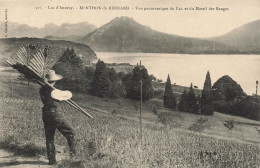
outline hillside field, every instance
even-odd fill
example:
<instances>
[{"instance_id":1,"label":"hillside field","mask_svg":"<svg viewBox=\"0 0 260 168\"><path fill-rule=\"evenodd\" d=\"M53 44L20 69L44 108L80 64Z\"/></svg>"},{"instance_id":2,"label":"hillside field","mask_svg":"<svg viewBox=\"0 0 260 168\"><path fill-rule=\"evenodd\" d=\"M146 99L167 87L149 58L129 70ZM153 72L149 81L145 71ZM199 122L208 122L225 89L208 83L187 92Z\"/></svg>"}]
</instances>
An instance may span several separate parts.
<instances>
[{"instance_id":1,"label":"hillside field","mask_svg":"<svg viewBox=\"0 0 260 168\"><path fill-rule=\"evenodd\" d=\"M176 111L171 111L162 107L162 101L159 99L153 99L143 104L143 132L142 147L140 148L139 134L139 102L126 99L104 99L82 94L74 94L73 99L95 117L92 119L87 118L64 103L59 106L75 129L77 137L77 146L78 152L77 159L77 163L72 163L66 159L68 152L65 139L61 134L57 132L56 137L56 143L60 152L65 156L60 164L61 168L67 165L78 164L78 167L189 167L245 167L256 168L260 166L260 136L254 127L260 127L260 122L254 121L247 119L222 114L215 112L214 116L193 115ZM45 139L43 125L41 117L41 110L42 104L38 94L39 86L35 84L17 81L12 76L6 77L0 76L0 128L0 147L6 150L10 150L14 152L18 155L28 155L36 157L40 155L45 155ZM234 120L234 129L228 130L223 124L225 120ZM204 119L203 128L199 131L194 131L194 126L200 119Z\"/></svg>"}]
</instances>

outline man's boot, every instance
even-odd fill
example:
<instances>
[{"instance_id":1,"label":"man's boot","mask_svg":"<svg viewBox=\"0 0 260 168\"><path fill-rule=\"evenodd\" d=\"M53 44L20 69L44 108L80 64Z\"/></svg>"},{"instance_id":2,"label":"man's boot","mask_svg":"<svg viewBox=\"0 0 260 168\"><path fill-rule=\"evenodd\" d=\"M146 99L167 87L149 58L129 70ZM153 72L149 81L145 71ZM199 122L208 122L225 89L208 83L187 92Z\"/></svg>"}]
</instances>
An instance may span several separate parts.
<instances>
[{"instance_id":1,"label":"man's boot","mask_svg":"<svg viewBox=\"0 0 260 168\"><path fill-rule=\"evenodd\" d=\"M55 147L53 143L48 143L47 146L47 152L49 163L47 164L52 165L57 163L56 158L55 154L56 156Z\"/></svg>"}]
</instances>

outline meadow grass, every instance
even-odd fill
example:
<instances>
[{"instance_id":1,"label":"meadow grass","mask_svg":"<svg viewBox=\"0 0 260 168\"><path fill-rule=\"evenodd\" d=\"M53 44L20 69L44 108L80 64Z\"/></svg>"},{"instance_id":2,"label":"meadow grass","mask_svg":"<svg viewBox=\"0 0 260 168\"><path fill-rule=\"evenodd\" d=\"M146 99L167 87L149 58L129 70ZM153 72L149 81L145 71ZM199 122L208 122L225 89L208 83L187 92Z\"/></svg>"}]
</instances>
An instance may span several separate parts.
<instances>
[{"instance_id":1,"label":"meadow grass","mask_svg":"<svg viewBox=\"0 0 260 168\"><path fill-rule=\"evenodd\" d=\"M153 105L147 103L144 108L146 119L151 122L144 122L143 127L143 135L142 146L140 149L139 138L139 124L138 119L133 119L138 112L134 106L136 102L122 99L114 101L96 98L90 96L78 95L75 100L94 116L94 119L89 119L64 103L61 104L59 108L64 112L67 118L72 124L76 132L77 146L78 152L77 157L77 161L63 160L58 167L72 167L76 165L80 167L181 167L248 167L252 168L256 167L260 167L260 156L259 143L255 143L246 142L235 137L245 134L250 136L252 132L246 133L246 127L245 130L235 125L234 132L244 131L241 134L230 136L230 139L212 135L221 135L221 131L226 132L222 135L230 134L222 124L221 120L224 116L217 113L216 116L209 117L205 123L210 129L205 129L200 132L189 131L188 128L202 116L179 113L165 109L158 109L158 113L171 113L172 116L168 122L179 122L181 126L171 127L166 122L165 126L155 124L154 117L148 117L151 112ZM29 153L37 155L45 154L45 139L41 111L42 104L36 92L26 93L28 86L20 87L23 91L16 90L13 97L10 96L10 91L7 86L2 83L0 84L6 88L0 87L1 92L0 111L0 122L1 126L0 141L7 144L0 146L8 149L8 144L12 144L10 148L20 151L20 154L26 154L29 148ZM68 155L68 148L65 138L57 131L55 142L58 147L66 147L64 155ZM121 106L117 115L112 115L112 110L119 106L118 101ZM236 118L240 123L246 122L253 123L251 120ZM24 99L20 93L27 94ZM129 110L126 112L120 113L125 110ZM215 123L217 128L213 128Z\"/></svg>"}]
</instances>

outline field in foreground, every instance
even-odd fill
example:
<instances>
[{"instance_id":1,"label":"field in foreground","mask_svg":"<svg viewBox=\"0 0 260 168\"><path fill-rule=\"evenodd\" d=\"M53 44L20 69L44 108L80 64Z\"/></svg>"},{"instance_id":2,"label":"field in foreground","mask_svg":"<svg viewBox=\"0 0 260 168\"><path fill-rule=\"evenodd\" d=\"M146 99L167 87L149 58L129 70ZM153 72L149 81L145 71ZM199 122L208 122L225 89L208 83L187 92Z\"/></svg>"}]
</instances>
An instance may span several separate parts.
<instances>
[{"instance_id":1,"label":"field in foreground","mask_svg":"<svg viewBox=\"0 0 260 168\"><path fill-rule=\"evenodd\" d=\"M84 101L84 97L79 96L77 101L81 100L81 105L85 106L90 113L94 115L94 119L88 119L65 104L62 104L60 108L64 111L68 119L72 123L76 130L78 143L77 145L78 151L79 167L163 167L260 167L260 153L259 144L255 143L245 142L239 140L208 136L203 134L185 130L185 123L177 129L152 122L144 122L143 129L143 137L142 156L140 155L141 151L139 147L139 121L134 119L136 113L134 107L128 109L134 111L130 118L124 115L112 115L114 105L108 100L96 99L104 106L98 108L108 109L107 113L87 107L94 107L93 102ZM0 125L1 129L0 140L1 140L0 147L14 150L19 154L25 155L27 154L36 156L40 154L45 154L45 142L43 126L41 118L41 109L42 105L38 97L30 97L29 95L36 95L37 91L29 86L17 87L13 88L14 93L12 97L7 85L0 83L1 98L0 105ZM60 147L66 146L66 142L59 132L56 136L56 144ZM18 88L24 88L19 93L24 92L25 99L18 94ZM145 117L151 121L154 117ZM178 120L187 119L183 113L183 118ZM148 111L149 106L144 109ZM122 101L120 106L124 106ZM223 131L217 129L214 131ZM60 164L66 164L65 162Z\"/></svg>"}]
</instances>

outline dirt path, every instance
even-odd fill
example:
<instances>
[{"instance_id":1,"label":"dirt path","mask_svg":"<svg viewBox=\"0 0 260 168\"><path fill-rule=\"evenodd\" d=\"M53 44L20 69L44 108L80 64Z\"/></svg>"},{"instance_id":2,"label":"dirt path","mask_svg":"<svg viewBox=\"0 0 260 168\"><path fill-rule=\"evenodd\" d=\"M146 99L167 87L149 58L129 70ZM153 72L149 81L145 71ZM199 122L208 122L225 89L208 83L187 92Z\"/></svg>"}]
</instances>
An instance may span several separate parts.
<instances>
[{"instance_id":1,"label":"dirt path","mask_svg":"<svg viewBox=\"0 0 260 168\"><path fill-rule=\"evenodd\" d=\"M9 152L2 150L0 150L0 168L6 167L7 168L48 168L52 167L48 165L48 161L44 158L42 157L38 159L36 158L24 157L20 156L16 156Z\"/></svg>"}]
</instances>

